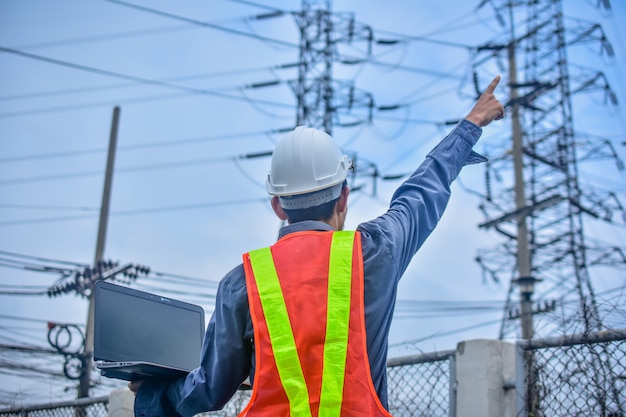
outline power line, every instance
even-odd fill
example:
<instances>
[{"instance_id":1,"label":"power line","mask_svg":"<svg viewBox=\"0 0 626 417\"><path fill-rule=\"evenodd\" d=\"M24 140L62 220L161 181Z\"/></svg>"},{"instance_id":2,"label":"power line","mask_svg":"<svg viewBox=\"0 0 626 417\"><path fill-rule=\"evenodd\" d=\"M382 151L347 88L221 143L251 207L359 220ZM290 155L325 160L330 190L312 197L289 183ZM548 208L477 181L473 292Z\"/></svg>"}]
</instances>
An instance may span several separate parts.
<instances>
[{"instance_id":1,"label":"power line","mask_svg":"<svg viewBox=\"0 0 626 417\"><path fill-rule=\"evenodd\" d=\"M157 86L182 91L193 94L206 95L236 100L240 101L243 100L248 101L249 99L237 96L209 90L189 87L173 84L166 82L157 80L153 80L87 66L38 55L6 47L0 46L0 51L17 55L32 59L41 61L74 69L115 78L123 79L142 84ZM271 106L287 108L292 108L292 105L265 100L257 100L255 102ZM107 2L112 0L103 0Z\"/></svg>"},{"instance_id":2,"label":"power line","mask_svg":"<svg viewBox=\"0 0 626 417\"><path fill-rule=\"evenodd\" d=\"M270 197L259 197L246 199L217 202L202 203L182 205L157 207L153 208L119 211L114 211L109 214L112 216L123 216L178 211L193 210L236 205L259 203L266 203ZM98 215L95 213L91 215L77 216L69 216L42 218L29 219L0 222L0 227L13 226L28 224L57 222L83 220L88 219L92 219Z\"/></svg>"},{"instance_id":3,"label":"power line","mask_svg":"<svg viewBox=\"0 0 626 417\"><path fill-rule=\"evenodd\" d=\"M196 138L176 139L158 142L148 142L119 146L118 150L122 151L173 146L178 146L188 144L192 144L210 141L227 140L274 134L281 130L269 130L267 131L245 132L198 137ZM45 159L66 157L81 156L92 154L100 154L108 152L106 148L98 148L94 149L89 149L49 153L44 154L26 155L0 158L0 163L28 161L29 160Z\"/></svg>"},{"instance_id":4,"label":"power line","mask_svg":"<svg viewBox=\"0 0 626 417\"><path fill-rule=\"evenodd\" d=\"M216 281L204 278L200 278L165 272L155 271L150 270L145 277L158 282L164 282L171 283L173 280L183 284L192 286L207 285L216 288L218 284ZM31 264L18 259L25 259L51 263L70 265L76 267L70 271L75 272L76 268L84 269L89 267L89 265L74 262L57 260L28 255L13 253L15 252L0 251L1 254L18 258L11 266L20 266L18 262L22 262L21 267L30 270ZM46 272L54 267L49 265L45 265L35 272ZM0 315L0 319L6 318L19 319L14 316ZM29 321L37 321L37 319L19 318L20 320ZM166 281L164 278L168 278Z\"/></svg>"},{"instance_id":5,"label":"power line","mask_svg":"<svg viewBox=\"0 0 626 417\"><path fill-rule=\"evenodd\" d=\"M1 316L0 314L0 319L7 319L19 321L24 321L38 323L43 323L47 324L50 320L32 318L20 316L16 316L6 315L2 314Z\"/></svg>"},{"instance_id":6,"label":"power line","mask_svg":"<svg viewBox=\"0 0 626 417\"><path fill-rule=\"evenodd\" d=\"M10 112L0 113L0 118L4 118L26 116L36 115L57 112L63 112L75 110L85 110L89 108L105 107L113 107L122 104L129 104L149 101L152 102L160 100L189 97L189 93L172 93L166 94L146 96L135 98L129 98L106 101L76 104L74 105L58 106L25 110L21 110Z\"/></svg>"},{"instance_id":7,"label":"power line","mask_svg":"<svg viewBox=\"0 0 626 417\"><path fill-rule=\"evenodd\" d=\"M235 3L237 3L249 5L267 10L269 10L277 12L284 12L284 10L273 7L255 2L244 0L228 0Z\"/></svg>"},{"instance_id":8,"label":"power line","mask_svg":"<svg viewBox=\"0 0 626 417\"><path fill-rule=\"evenodd\" d=\"M129 210L112 212L111 214L117 216L128 215L132 215L152 213L171 211L187 210L203 208L209 208L225 206L258 203L264 203L269 201L269 196L261 197L227 201L204 203L192 204L173 206L160 207L145 209Z\"/></svg>"},{"instance_id":9,"label":"power line","mask_svg":"<svg viewBox=\"0 0 626 417\"><path fill-rule=\"evenodd\" d=\"M485 327L500 323L502 321L499 319L497 320L487 321L447 331L442 331L436 332L428 336L416 339L409 340L397 343L391 344L388 346L391 348L409 345L414 345L421 342L451 335L483 327Z\"/></svg>"},{"instance_id":10,"label":"power line","mask_svg":"<svg viewBox=\"0 0 626 417\"><path fill-rule=\"evenodd\" d=\"M461 23L465 20L472 14L468 12L461 12L458 17L454 18L449 21L443 23L439 28L420 35L411 35L403 34L391 31L381 30L376 30L374 32L392 37L392 39L385 39L377 38L376 43L383 45L394 45L398 43L420 42L456 48L464 49L471 52L477 48L472 45L432 38L434 35L438 35L455 31L459 29L483 23L480 21Z\"/></svg>"},{"instance_id":11,"label":"power line","mask_svg":"<svg viewBox=\"0 0 626 417\"><path fill-rule=\"evenodd\" d=\"M204 300L208 300L215 301L216 293L200 293L197 289L186 291L181 290L177 289L158 287L148 285L141 283L136 286L143 290L153 293L157 293L163 295L170 294L180 298L181 296L187 298L192 297Z\"/></svg>"},{"instance_id":12,"label":"power line","mask_svg":"<svg viewBox=\"0 0 626 417\"><path fill-rule=\"evenodd\" d=\"M440 306L465 306L469 307L482 306L497 306L501 307L503 302L502 300L432 300L398 299L396 302L398 307L407 306L420 306L430 308Z\"/></svg>"},{"instance_id":13,"label":"power line","mask_svg":"<svg viewBox=\"0 0 626 417\"><path fill-rule=\"evenodd\" d=\"M390 348L408 345L411 345L428 340L464 332L466 331L501 323L501 319L488 321L471 325L464 327L441 332L437 332L431 335L422 338L405 341L389 345ZM625 288L623 285L615 288L608 289L595 295L605 295L617 292L623 292ZM570 304L576 304L578 300L563 301ZM499 311L501 311L502 302L498 302L500 303ZM432 318L424 316L425 317L413 317L416 318ZM449 301L453 303L457 303L456 301ZM433 301L423 301L429 303ZM400 316L398 318L402 319L404 317ZM446 303L446 301L442 301L442 303ZM442 317L440 316L432 316L435 317ZM435 303L439 303L437 300ZM487 308L491 310L491 307ZM454 315L458 317L458 314ZM463 303L462 301L458 303Z\"/></svg>"},{"instance_id":14,"label":"power line","mask_svg":"<svg viewBox=\"0 0 626 417\"><path fill-rule=\"evenodd\" d=\"M76 69L132 81L136 83L153 85L180 90L188 93L210 95L226 98L246 101L252 104L258 103L268 105L291 108L291 105L280 103L261 100L254 100L247 97L235 96L219 92L176 85L165 81L147 79L101 69L68 62L29 53L12 48L0 47L1 51L12 53L39 60ZM462 77L449 72L443 72L392 64L376 60L371 57L364 59L347 57L339 62L349 65L369 63L374 65L433 76L439 78L452 78L461 79ZM76 109L83 109L87 107L104 105L106 103L93 103L73 106L59 107L43 109L39 109L0 114L0 117L7 117L43 113L53 111ZM247 87L257 88L257 84L253 84ZM274 68L286 68L287 66L275 66ZM144 98L134 99L134 101L147 99ZM154 100L156 97L150 97L149 100ZM104 0L117 3L117 1L109 0ZM173 96L167 96L168 99ZM128 99L123 101L127 103Z\"/></svg>"},{"instance_id":15,"label":"power line","mask_svg":"<svg viewBox=\"0 0 626 417\"><path fill-rule=\"evenodd\" d=\"M187 167L195 165L205 165L242 159L246 159L252 157L267 156L271 156L271 151L226 157L204 158L165 163L153 164L138 166L134 166L116 169L116 174L141 171L168 169L183 167ZM101 176L103 171L86 171L60 174L37 177L29 177L0 180L0 186L2 185L48 181L75 178L83 178L89 176Z\"/></svg>"},{"instance_id":16,"label":"power line","mask_svg":"<svg viewBox=\"0 0 626 417\"><path fill-rule=\"evenodd\" d=\"M18 290L0 290L0 295L9 296L42 296L47 295L47 289L43 289L45 290L33 290L29 291L23 290L22 291Z\"/></svg>"},{"instance_id":17,"label":"power line","mask_svg":"<svg viewBox=\"0 0 626 417\"><path fill-rule=\"evenodd\" d=\"M172 283L172 279L177 280L182 283L188 285L209 285L214 287L218 287L219 281L201 278L184 276L184 275L161 272L155 271L151 271L150 275L146 277L146 279L168 283Z\"/></svg>"},{"instance_id":18,"label":"power line","mask_svg":"<svg viewBox=\"0 0 626 417\"><path fill-rule=\"evenodd\" d=\"M391 68L424 75L427 75L439 78L446 78L460 80L464 77L460 75L456 75L449 73L422 68L412 67L400 65L379 61L370 57L366 58L352 58L348 57L338 62L347 65L353 65L366 63L387 68Z\"/></svg>"},{"instance_id":19,"label":"power line","mask_svg":"<svg viewBox=\"0 0 626 417\"><path fill-rule=\"evenodd\" d=\"M26 285L16 285L4 284L0 284L0 290L5 290L9 289L16 290L43 290L47 288L47 287L39 285L40 286Z\"/></svg>"},{"instance_id":20,"label":"power line","mask_svg":"<svg viewBox=\"0 0 626 417\"><path fill-rule=\"evenodd\" d=\"M253 106L258 110L266 114L270 114L269 112L261 109L260 104L268 106L287 108L291 108L293 105L265 100L252 99L244 94L247 89L267 86L271 83L249 84L243 87L239 86L224 87L219 90L205 90L176 86L170 84L171 88L182 89L187 92L181 93L164 94L117 99L113 101L103 101L77 104L73 105L59 106L21 110L10 112L0 113L0 118L23 116L73 110L83 110L89 108L144 102L148 101L167 100L186 97L191 93L202 95L214 95L222 97L245 102ZM233 90L237 91L242 95L238 96L224 94L220 91L234 91ZM276 85L285 84L282 81L273 81L270 85ZM158 80L151 84L166 84Z\"/></svg>"},{"instance_id":21,"label":"power line","mask_svg":"<svg viewBox=\"0 0 626 417\"><path fill-rule=\"evenodd\" d=\"M54 211L86 211L91 212L101 210L97 207L83 207L61 206L42 205L20 204L0 204L0 208L15 209L39 210Z\"/></svg>"},{"instance_id":22,"label":"power line","mask_svg":"<svg viewBox=\"0 0 626 417\"><path fill-rule=\"evenodd\" d=\"M138 83L134 83L116 84L112 84L101 86L67 89L63 90L55 90L42 92L17 95L4 96L0 96L0 100L4 101L46 97L59 95L74 94L104 90L119 89L123 89L131 87L136 87ZM246 74L260 72L272 71L287 68L289 64L285 65L280 65L269 67L261 67L245 69L235 69L211 73L190 75L168 78L158 81L166 82L195 80L209 78L217 78L227 76ZM17 50L22 50L16 47Z\"/></svg>"},{"instance_id":23,"label":"power line","mask_svg":"<svg viewBox=\"0 0 626 417\"><path fill-rule=\"evenodd\" d=\"M270 38L249 33L234 29L228 28L211 23L197 20L169 13L146 7L118 0L103 0L111 3L131 8L145 12L180 21L229 33L252 38L262 41L295 48L299 48L298 44L291 43L277 39Z\"/></svg>"},{"instance_id":24,"label":"power line","mask_svg":"<svg viewBox=\"0 0 626 417\"><path fill-rule=\"evenodd\" d=\"M88 43L96 41L142 36L190 29L188 25L178 25L174 26L157 28L123 32L101 35L79 38L64 39L55 41L50 41L31 44L14 45L15 49L39 49L62 46L73 45L83 43Z\"/></svg>"},{"instance_id":25,"label":"power line","mask_svg":"<svg viewBox=\"0 0 626 417\"><path fill-rule=\"evenodd\" d=\"M80 268L88 266L87 264L68 261L58 260L29 255L14 253L16 252L12 252L0 250L0 254L8 256L12 256L19 259L27 259L41 262L54 263L52 264L66 265L74 267L80 267Z\"/></svg>"}]
</instances>

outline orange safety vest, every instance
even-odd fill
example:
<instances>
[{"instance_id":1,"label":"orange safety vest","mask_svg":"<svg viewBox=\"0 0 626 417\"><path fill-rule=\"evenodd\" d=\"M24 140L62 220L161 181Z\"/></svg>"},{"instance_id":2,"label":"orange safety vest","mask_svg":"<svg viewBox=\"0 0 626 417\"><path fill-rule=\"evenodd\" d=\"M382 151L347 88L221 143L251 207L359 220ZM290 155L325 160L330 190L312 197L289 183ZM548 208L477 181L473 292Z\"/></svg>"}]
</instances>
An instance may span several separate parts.
<instances>
[{"instance_id":1,"label":"orange safety vest","mask_svg":"<svg viewBox=\"0 0 626 417\"><path fill-rule=\"evenodd\" d=\"M240 416L289 416L293 417L342 416L391 416L381 404L373 385L368 362L364 313L363 266L360 234L355 232L330 232L306 231L289 234L270 247L246 253L243 257L250 310L254 331L256 365L252 395L249 403Z\"/></svg>"}]
</instances>

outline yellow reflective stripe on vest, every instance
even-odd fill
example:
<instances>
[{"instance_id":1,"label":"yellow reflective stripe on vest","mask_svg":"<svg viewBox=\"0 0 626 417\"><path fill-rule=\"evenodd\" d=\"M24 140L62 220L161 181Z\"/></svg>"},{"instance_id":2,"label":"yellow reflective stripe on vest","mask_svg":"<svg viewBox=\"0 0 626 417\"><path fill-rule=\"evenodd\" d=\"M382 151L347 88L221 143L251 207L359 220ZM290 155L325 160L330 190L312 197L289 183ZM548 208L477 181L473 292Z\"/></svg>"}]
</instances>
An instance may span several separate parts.
<instances>
[{"instance_id":1,"label":"yellow reflective stripe on vest","mask_svg":"<svg viewBox=\"0 0 626 417\"><path fill-rule=\"evenodd\" d=\"M343 394L348 342L353 248L354 232L333 232L329 264L328 295L326 333L319 413L320 417L340 416ZM284 299L270 249L266 248L250 252L249 256L266 322L280 378L290 403L290 415L295 416L311 416L308 393Z\"/></svg>"},{"instance_id":2,"label":"yellow reflective stripe on vest","mask_svg":"<svg viewBox=\"0 0 626 417\"><path fill-rule=\"evenodd\" d=\"M250 262L255 275L255 279L265 319L278 372L284 389L289 400L291 416L311 416L308 392L297 350L283 295L271 253L270 247L249 252Z\"/></svg>"},{"instance_id":3,"label":"yellow reflective stripe on vest","mask_svg":"<svg viewBox=\"0 0 626 417\"><path fill-rule=\"evenodd\" d=\"M332 417L340 415L343 396L343 391L348 342L350 311L352 260L354 232L335 232L333 236L329 265L327 317L327 326L324 350L324 361L319 413L319 417Z\"/></svg>"}]
</instances>

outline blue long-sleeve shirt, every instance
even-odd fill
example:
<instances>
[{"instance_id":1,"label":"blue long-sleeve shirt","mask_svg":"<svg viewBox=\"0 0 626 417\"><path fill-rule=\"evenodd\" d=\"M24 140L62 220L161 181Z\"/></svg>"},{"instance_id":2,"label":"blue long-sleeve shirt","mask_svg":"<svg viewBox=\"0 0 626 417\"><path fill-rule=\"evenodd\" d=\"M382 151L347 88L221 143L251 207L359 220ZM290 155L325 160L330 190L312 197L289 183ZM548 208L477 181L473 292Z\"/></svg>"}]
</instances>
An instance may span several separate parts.
<instances>
[{"instance_id":1,"label":"blue long-sleeve shirt","mask_svg":"<svg viewBox=\"0 0 626 417\"><path fill-rule=\"evenodd\" d=\"M387 342L395 304L398 282L415 254L433 230L441 217L450 198L450 186L465 164L480 162L486 160L471 149L481 135L482 129L466 120L462 120L427 156L424 162L394 193L388 211L375 219L360 224L356 229L361 233L364 265L364 297L367 346L373 384L383 405L387 408L387 382L386 378ZM156 381L145 381L137 394L135 401L135 417L190 416L206 411L221 409L228 401L247 377L254 381L255 362L252 323L250 317L243 265L238 265L223 278L218 289L214 311L208 325L203 344L200 366L186 377L172 382ZM326 223L315 221L304 221L285 226L279 231L279 238L293 232L308 230L333 230Z\"/></svg>"}]
</instances>

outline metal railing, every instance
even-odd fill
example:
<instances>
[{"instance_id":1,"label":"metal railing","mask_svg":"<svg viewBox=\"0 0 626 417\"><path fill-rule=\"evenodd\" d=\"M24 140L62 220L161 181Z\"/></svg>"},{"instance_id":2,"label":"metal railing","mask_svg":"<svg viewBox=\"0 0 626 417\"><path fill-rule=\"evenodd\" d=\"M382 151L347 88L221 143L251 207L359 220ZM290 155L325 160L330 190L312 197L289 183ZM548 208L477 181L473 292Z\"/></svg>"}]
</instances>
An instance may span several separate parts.
<instances>
[{"instance_id":1,"label":"metal railing","mask_svg":"<svg viewBox=\"0 0 626 417\"><path fill-rule=\"evenodd\" d=\"M5 417L108 417L108 408L109 396L103 396L101 397L92 397L84 398L44 405L29 406L4 410L0 411L0 416Z\"/></svg>"}]
</instances>

